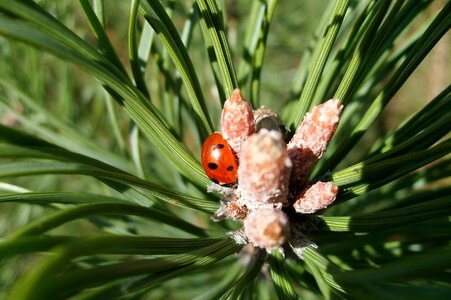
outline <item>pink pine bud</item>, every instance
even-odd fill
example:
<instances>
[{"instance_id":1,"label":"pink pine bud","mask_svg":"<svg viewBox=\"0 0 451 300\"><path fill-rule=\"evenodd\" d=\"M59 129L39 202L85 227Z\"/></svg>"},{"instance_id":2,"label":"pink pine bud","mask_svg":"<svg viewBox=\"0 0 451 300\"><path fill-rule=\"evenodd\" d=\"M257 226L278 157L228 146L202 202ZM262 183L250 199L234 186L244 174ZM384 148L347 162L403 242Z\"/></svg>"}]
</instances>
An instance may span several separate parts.
<instances>
[{"instance_id":1,"label":"pink pine bud","mask_svg":"<svg viewBox=\"0 0 451 300\"><path fill-rule=\"evenodd\" d=\"M231 148L238 154L239 154L242 142L246 140L248 136L252 135L255 131L253 112L251 107L247 101L243 98L239 89L235 89L229 99L226 100L222 111L221 122L222 132L224 137L228 142Z\"/></svg>"},{"instance_id":2,"label":"pink pine bud","mask_svg":"<svg viewBox=\"0 0 451 300\"><path fill-rule=\"evenodd\" d=\"M306 214L310 214L325 208L332 203L333 203L336 198L338 191L338 187L331 182L316 182L316 183L308 187L297 196L293 206L298 213Z\"/></svg>"},{"instance_id":3,"label":"pink pine bud","mask_svg":"<svg viewBox=\"0 0 451 300\"><path fill-rule=\"evenodd\" d=\"M286 144L280 132L263 129L251 136L243 143L240 155L240 164L238 168L238 180L239 178L238 190L240 194L240 202L245 205L250 209L252 209L263 204L280 204L284 206L289 204L287 199L288 191L288 185L291 168L291 162L287 151Z\"/></svg>"},{"instance_id":4,"label":"pink pine bud","mask_svg":"<svg viewBox=\"0 0 451 300\"><path fill-rule=\"evenodd\" d=\"M312 111L306 114L302 122L296 131L288 145L288 152L293 164L293 168L290 183L291 187L295 189L297 187L307 183L307 176L311 169L325 151L329 142L333 135L337 127L343 106L339 100L335 99L331 99L324 103L313 108Z\"/></svg>"},{"instance_id":5,"label":"pink pine bud","mask_svg":"<svg viewBox=\"0 0 451 300\"><path fill-rule=\"evenodd\" d=\"M253 211L251 214L250 213L244 222L244 228L249 240L256 246L268 249L281 246L286 241L289 234L289 228L288 217L279 209L267 207Z\"/></svg>"}]
</instances>

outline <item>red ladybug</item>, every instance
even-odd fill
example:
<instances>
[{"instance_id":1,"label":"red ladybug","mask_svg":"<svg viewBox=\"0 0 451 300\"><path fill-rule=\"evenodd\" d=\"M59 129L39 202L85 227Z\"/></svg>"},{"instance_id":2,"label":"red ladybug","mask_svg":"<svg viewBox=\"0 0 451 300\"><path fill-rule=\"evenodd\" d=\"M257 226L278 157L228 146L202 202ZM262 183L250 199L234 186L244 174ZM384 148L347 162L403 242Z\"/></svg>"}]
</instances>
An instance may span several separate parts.
<instances>
[{"instance_id":1,"label":"red ladybug","mask_svg":"<svg viewBox=\"0 0 451 300\"><path fill-rule=\"evenodd\" d=\"M237 181L237 170L238 166L234 154L227 141L223 137L221 133L215 132L206 139L203 145L201 156L202 164L207 176L214 182L221 185L231 185Z\"/></svg>"}]
</instances>

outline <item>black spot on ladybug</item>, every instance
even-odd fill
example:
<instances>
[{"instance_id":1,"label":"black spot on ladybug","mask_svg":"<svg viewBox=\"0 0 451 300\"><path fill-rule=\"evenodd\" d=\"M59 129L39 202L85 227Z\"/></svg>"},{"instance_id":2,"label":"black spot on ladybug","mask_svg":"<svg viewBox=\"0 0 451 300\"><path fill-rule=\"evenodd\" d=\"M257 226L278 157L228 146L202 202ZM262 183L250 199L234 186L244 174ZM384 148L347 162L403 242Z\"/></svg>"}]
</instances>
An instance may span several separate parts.
<instances>
[{"instance_id":1,"label":"black spot on ladybug","mask_svg":"<svg viewBox=\"0 0 451 300\"><path fill-rule=\"evenodd\" d=\"M228 170L226 171L231 171L235 168L231 165L226 168Z\"/></svg>"},{"instance_id":2,"label":"black spot on ladybug","mask_svg":"<svg viewBox=\"0 0 451 300\"><path fill-rule=\"evenodd\" d=\"M215 163L208 163L208 168L212 170L214 170L218 168L218 165Z\"/></svg>"},{"instance_id":3,"label":"black spot on ladybug","mask_svg":"<svg viewBox=\"0 0 451 300\"><path fill-rule=\"evenodd\" d=\"M219 181L215 179L211 179L214 183L219 184Z\"/></svg>"},{"instance_id":4,"label":"black spot on ladybug","mask_svg":"<svg viewBox=\"0 0 451 300\"><path fill-rule=\"evenodd\" d=\"M217 149L223 149L225 147L224 144L218 144L214 147Z\"/></svg>"}]
</instances>

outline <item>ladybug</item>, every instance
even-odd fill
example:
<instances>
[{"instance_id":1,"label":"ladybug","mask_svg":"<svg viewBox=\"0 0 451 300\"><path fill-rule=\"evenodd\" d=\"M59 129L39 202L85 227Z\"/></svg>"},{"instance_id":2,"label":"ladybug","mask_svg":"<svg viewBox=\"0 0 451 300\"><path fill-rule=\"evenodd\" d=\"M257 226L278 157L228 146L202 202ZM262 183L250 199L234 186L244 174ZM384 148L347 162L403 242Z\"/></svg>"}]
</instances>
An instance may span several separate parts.
<instances>
[{"instance_id":1,"label":"ladybug","mask_svg":"<svg viewBox=\"0 0 451 300\"><path fill-rule=\"evenodd\" d=\"M226 140L223 137L221 133L215 132L206 139L202 148L201 158L203 167L207 176L214 182L221 185L229 186L234 184L238 180L237 173L238 166L233 151Z\"/></svg>"}]
</instances>

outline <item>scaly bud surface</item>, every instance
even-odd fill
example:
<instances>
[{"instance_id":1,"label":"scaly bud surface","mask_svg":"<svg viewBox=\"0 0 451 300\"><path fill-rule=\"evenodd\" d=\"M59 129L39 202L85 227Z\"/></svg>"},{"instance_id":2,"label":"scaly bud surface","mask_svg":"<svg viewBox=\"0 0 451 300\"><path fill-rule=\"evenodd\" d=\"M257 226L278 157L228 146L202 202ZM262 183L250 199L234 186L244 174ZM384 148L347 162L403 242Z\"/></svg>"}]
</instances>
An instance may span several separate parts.
<instances>
[{"instance_id":1,"label":"scaly bud surface","mask_svg":"<svg viewBox=\"0 0 451 300\"><path fill-rule=\"evenodd\" d=\"M223 136L227 141L236 154L240 153L242 143L251 135L255 132L255 126L253 112L251 107L247 101L243 98L239 89L235 89L229 99L225 101L221 117L221 124Z\"/></svg>"},{"instance_id":2,"label":"scaly bud surface","mask_svg":"<svg viewBox=\"0 0 451 300\"><path fill-rule=\"evenodd\" d=\"M338 191L338 187L331 182L316 182L316 183L308 187L297 196L293 205L293 206L297 213L308 214L314 213L317 211L325 208L334 202L336 198Z\"/></svg>"},{"instance_id":3,"label":"scaly bud surface","mask_svg":"<svg viewBox=\"0 0 451 300\"><path fill-rule=\"evenodd\" d=\"M266 207L254 211L248 216L244 222L244 226L245 232L248 238L254 245L262 248L269 249L276 247L279 247L286 241L289 234L289 224L287 215L279 209Z\"/></svg>"},{"instance_id":4,"label":"scaly bud surface","mask_svg":"<svg viewBox=\"0 0 451 300\"><path fill-rule=\"evenodd\" d=\"M291 162L287 150L286 144L280 132L263 129L257 133L249 137L243 144L239 158L240 162L238 169L238 179L239 177L238 191L240 194L240 202L245 205L250 209L267 204L281 205L284 206L289 204L287 197L288 193L288 185L291 168Z\"/></svg>"},{"instance_id":5,"label":"scaly bud surface","mask_svg":"<svg viewBox=\"0 0 451 300\"><path fill-rule=\"evenodd\" d=\"M302 122L296 131L288 145L288 152L293 164L293 168L290 181L290 188L295 190L308 182L307 177L311 169L323 154L337 127L343 106L339 100L331 99L324 103L313 108L312 111L306 114Z\"/></svg>"}]
</instances>

